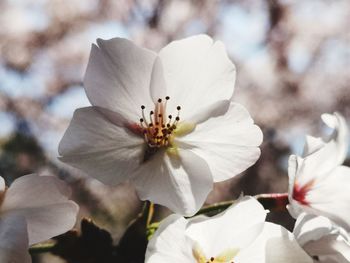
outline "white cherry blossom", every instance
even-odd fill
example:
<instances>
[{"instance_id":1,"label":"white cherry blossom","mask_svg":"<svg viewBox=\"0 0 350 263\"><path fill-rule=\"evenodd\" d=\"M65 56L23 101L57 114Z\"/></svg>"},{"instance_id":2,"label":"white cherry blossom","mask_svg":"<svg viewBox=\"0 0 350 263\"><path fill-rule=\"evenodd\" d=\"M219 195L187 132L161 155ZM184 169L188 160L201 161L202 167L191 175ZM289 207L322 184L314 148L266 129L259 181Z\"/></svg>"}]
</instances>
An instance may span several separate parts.
<instances>
[{"instance_id":1,"label":"white cherry blossom","mask_svg":"<svg viewBox=\"0 0 350 263\"><path fill-rule=\"evenodd\" d=\"M323 121L330 127L334 129L332 134L327 138L316 138L308 136L306 142L303 157L292 155L289 160L289 198L290 204L288 208L292 216L296 218L303 212L310 214L323 216L327 217L340 226L350 231L350 194L349 190L350 180L350 168L342 165L345 159L348 147L348 132L347 125L343 117L338 112L332 115L328 114L322 114Z\"/></svg>"},{"instance_id":2,"label":"white cherry blossom","mask_svg":"<svg viewBox=\"0 0 350 263\"><path fill-rule=\"evenodd\" d=\"M214 41L206 35L199 35L170 43L158 53L138 47L129 40L117 38L109 40L97 40L98 46L93 44L84 82L85 91L93 106L76 110L72 120L59 146L60 159L104 183L113 185L129 180L135 185L139 198L169 207L172 211L185 215L193 215L203 204L214 183L231 178L254 164L260 155L259 146L262 140L261 130L253 122L248 112L240 105L230 101L233 94L236 70L234 66L227 56L223 43Z\"/></svg>"},{"instance_id":3,"label":"white cherry blossom","mask_svg":"<svg viewBox=\"0 0 350 263\"><path fill-rule=\"evenodd\" d=\"M28 246L46 240L70 230L74 226L78 209L77 204L72 201L68 200L70 193L70 189L66 186L64 182L52 176L40 176L32 174L21 177L13 182L8 189L5 185L4 179L0 176L0 262L23 263L31 262L28 250Z\"/></svg>"},{"instance_id":4,"label":"white cherry blossom","mask_svg":"<svg viewBox=\"0 0 350 263\"><path fill-rule=\"evenodd\" d=\"M278 263L282 262L287 263L303 263L312 262L311 258L298 245L292 234L282 227L272 223L265 222L266 212L259 202L251 197L244 197L225 211L213 217L200 216L189 219L188 220L178 215L172 215L167 218L161 223L159 228L151 239L148 245L146 255L145 263L209 263L265 263Z\"/></svg>"},{"instance_id":5,"label":"white cherry blossom","mask_svg":"<svg viewBox=\"0 0 350 263\"><path fill-rule=\"evenodd\" d=\"M327 218L322 216L318 216L302 213L297 220L293 232L298 242L308 254L317 258L316 262L331 263L345 263L350 262L350 236L346 231Z\"/></svg>"}]
</instances>

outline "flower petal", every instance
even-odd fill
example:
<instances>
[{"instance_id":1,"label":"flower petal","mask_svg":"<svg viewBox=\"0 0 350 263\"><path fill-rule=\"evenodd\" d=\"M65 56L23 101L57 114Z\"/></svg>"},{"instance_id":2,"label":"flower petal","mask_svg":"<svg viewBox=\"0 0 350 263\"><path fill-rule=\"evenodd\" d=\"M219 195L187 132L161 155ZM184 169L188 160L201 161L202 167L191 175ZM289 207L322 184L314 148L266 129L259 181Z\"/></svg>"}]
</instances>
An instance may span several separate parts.
<instances>
[{"instance_id":1,"label":"flower petal","mask_svg":"<svg viewBox=\"0 0 350 263\"><path fill-rule=\"evenodd\" d=\"M188 221L181 216L174 214L164 219L161 223L158 229L154 235L149 242L147 247L145 263L162 263L166 262L173 263L186 262L190 263L194 261L194 258L192 254L192 242L185 237L185 231Z\"/></svg>"},{"instance_id":2,"label":"flower petal","mask_svg":"<svg viewBox=\"0 0 350 263\"><path fill-rule=\"evenodd\" d=\"M213 217L203 217L195 218L191 220L186 233L191 239L197 241L205 253L208 258L215 256L228 249L235 248L240 250L245 248L253 242L258 237L264 226L266 212L260 203L255 199L251 197L243 197L235 202L234 204L223 212Z\"/></svg>"},{"instance_id":3,"label":"flower petal","mask_svg":"<svg viewBox=\"0 0 350 263\"><path fill-rule=\"evenodd\" d=\"M331 144L327 143L323 147L311 154L302 159L299 163L298 168L297 174L295 180L301 185L303 185L314 179L320 179L328 174L338 165L335 161L335 157L337 154L337 149Z\"/></svg>"},{"instance_id":4,"label":"flower petal","mask_svg":"<svg viewBox=\"0 0 350 263\"><path fill-rule=\"evenodd\" d=\"M293 233L297 239L298 243L303 246L308 242L312 240L318 240L327 234L330 234L334 228L332 222L328 218L321 216L317 216L305 213L301 213L297 220L294 227Z\"/></svg>"},{"instance_id":5,"label":"flower petal","mask_svg":"<svg viewBox=\"0 0 350 263\"><path fill-rule=\"evenodd\" d=\"M340 166L344 161L346 157L348 149L349 139L349 133L347 125L345 120L343 116L336 112L333 115L329 114L323 114L321 117L322 119L329 127L334 129L334 130L330 137L327 141L329 143L333 143L335 148L337 149L336 162Z\"/></svg>"},{"instance_id":6,"label":"flower petal","mask_svg":"<svg viewBox=\"0 0 350 263\"><path fill-rule=\"evenodd\" d=\"M260 234L252 244L248 247L240 252L235 258L234 262L241 263L276 263L284 262L291 263L297 262L300 263L313 263L312 259L302 250L294 238L292 234L281 226L272 223L266 222Z\"/></svg>"},{"instance_id":7,"label":"flower petal","mask_svg":"<svg viewBox=\"0 0 350 263\"><path fill-rule=\"evenodd\" d=\"M266 245L265 249L266 255L265 262L272 263L281 263L279 262L288 263L296 263L294 262L303 263L312 263L313 261L311 257L299 246L294 237L290 232L281 226L271 223L266 223L265 225L264 232L261 234L266 241Z\"/></svg>"},{"instance_id":8,"label":"flower petal","mask_svg":"<svg viewBox=\"0 0 350 263\"><path fill-rule=\"evenodd\" d=\"M59 145L60 160L82 170L88 174L104 183L111 184L117 184L126 180L129 175L138 167L142 159L143 145L144 141L123 127L117 126L119 116L110 111L108 115L114 115L114 123L111 122L113 116L107 118L107 114L102 115L95 107L88 107L76 110L72 120Z\"/></svg>"},{"instance_id":9,"label":"flower petal","mask_svg":"<svg viewBox=\"0 0 350 263\"><path fill-rule=\"evenodd\" d=\"M293 232L299 244L312 256L317 256L322 259L321 262L330 262L327 261L330 257L335 259L335 262L350 262L350 246L348 233L344 230L336 225L327 218L322 216L316 216L304 213L298 217Z\"/></svg>"},{"instance_id":10,"label":"flower petal","mask_svg":"<svg viewBox=\"0 0 350 263\"><path fill-rule=\"evenodd\" d=\"M315 152L321 148L325 145L325 142L321 139L323 138L318 138L308 135L307 134L305 144L302 156L305 157L310 154L314 153Z\"/></svg>"},{"instance_id":11,"label":"flower petal","mask_svg":"<svg viewBox=\"0 0 350 263\"><path fill-rule=\"evenodd\" d=\"M167 87L167 95L170 96L169 105L170 112L176 112L176 106L181 105L181 119L188 121L195 121L192 117L198 113L203 111L208 107L220 100L229 100L233 95L236 72L235 67L228 57L224 46L222 42L218 41L214 43L212 39L205 35L197 35L185 39L172 42L161 50L159 54L163 65L164 75ZM200 97L200 103L197 102Z\"/></svg>"},{"instance_id":12,"label":"flower petal","mask_svg":"<svg viewBox=\"0 0 350 263\"><path fill-rule=\"evenodd\" d=\"M310 204L312 211L308 211L316 215L321 215L327 217L348 231L350 231L350 197L349 193L350 177L350 168L343 166L338 166L326 177L318 181L315 185L309 192L307 199Z\"/></svg>"},{"instance_id":13,"label":"flower petal","mask_svg":"<svg viewBox=\"0 0 350 263\"><path fill-rule=\"evenodd\" d=\"M323 238L317 241L312 241L308 243L303 247L310 255L314 255L318 257L318 262L329 263L335 262L333 263L346 263L350 262L350 243L343 239L337 238L334 234Z\"/></svg>"},{"instance_id":14,"label":"flower petal","mask_svg":"<svg viewBox=\"0 0 350 263\"><path fill-rule=\"evenodd\" d=\"M324 114L323 113L322 118L331 128L335 128L333 132L329 138L322 138L323 142L323 147L322 144L317 138L310 139L309 137L304 152L309 154L305 156L304 161L305 162L301 167L300 165L301 170L297 172L303 176L301 177L310 176L319 177L323 176L328 173L334 168L339 165L343 163L345 159L348 147L348 131L346 123L343 117L339 113L334 113L334 115ZM302 180L304 178L299 178Z\"/></svg>"},{"instance_id":15,"label":"flower petal","mask_svg":"<svg viewBox=\"0 0 350 263\"><path fill-rule=\"evenodd\" d=\"M32 263L31 258L28 252L28 236L26 223L24 218L19 216L11 215L1 215L0 224L0 262L5 263Z\"/></svg>"},{"instance_id":16,"label":"flower petal","mask_svg":"<svg viewBox=\"0 0 350 263\"><path fill-rule=\"evenodd\" d=\"M149 50L144 49L137 46L127 39L116 38L108 40L97 39L98 46L92 45L90 57L84 80L84 86L88 97L92 105L103 107L121 114L131 121L137 121L141 112L140 107L142 105L149 106L153 105L150 96L150 82L152 67L156 57L156 54Z\"/></svg>"},{"instance_id":17,"label":"flower petal","mask_svg":"<svg viewBox=\"0 0 350 263\"><path fill-rule=\"evenodd\" d=\"M32 244L46 240L52 237L63 233L71 229L75 224L77 213L79 208L74 202L67 199L71 192L64 182L52 176L38 176L33 174L22 177L14 181L7 191L1 209L2 214L21 216L25 218L28 226L29 244Z\"/></svg>"},{"instance_id":18,"label":"flower petal","mask_svg":"<svg viewBox=\"0 0 350 263\"><path fill-rule=\"evenodd\" d=\"M207 161L213 175L214 181L217 182L229 179L253 165L260 156L260 150L258 147L262 141L262 133L259 127L255 125L246 109L242 106L232 102L229 108L225 115L210 119L202 123L197 125L195 130L187 135L178 139L180 145L184 143L194 148L190 149L196 154Z\"/></svg>"},{"instance_id":19,"label":"flower petal","mask_svg":"<svg viewBox=\"0 0 350 263\"><path fill-rule=\"evenodd\" d=\"M155 203L163 205L167 207L176 213L189 216L195 214L202 206L213 186L212 176L206 162L202 159L188 150L178 149L178 154L173 156L164 152L159 152L141 166L132 180L136 187L140 199L145 200L149 200Z\"/></svg>"},{"instance_id":20,"label":"flower petal","mask_svg":"<svg viewBox=\"0 0 350 263\"><path fill-rule=\"evenodd\" d=\"M296 219L303 211L304 206L302 206L297 201L293 199L293 194L295 183L296 177L299 167L303 161L300 157L295 155L291 155L289 158L288 163L288 175L289 179L288 192L289 205L288 203L287 208L291 216ZM307 181L312 180L312 178L308 177L304 179Z\"/></svg>"},{"instance_id":21,"label":"flower petal","mask_svg":"<svg viewBox=\"0 0 350 263\"><path fill-rule=\"evenodd\" d=\"M165 82L163 68L162 62L159 56L157 56L154 63L152 71L150 89L152 99L155 104L159 98L164 99L167 95L166 83Z\"/></svg>"},{"instance_id":22,"label":"flower petal","mask_svg":"<svg viewBox=\"0 0 350 263\"><path fill-rule=\"evenodd\" d=\"M3 192L6 188L5 182L3 177L0 176L0 196L2 191Z\"/></svg>"}]
</instances>

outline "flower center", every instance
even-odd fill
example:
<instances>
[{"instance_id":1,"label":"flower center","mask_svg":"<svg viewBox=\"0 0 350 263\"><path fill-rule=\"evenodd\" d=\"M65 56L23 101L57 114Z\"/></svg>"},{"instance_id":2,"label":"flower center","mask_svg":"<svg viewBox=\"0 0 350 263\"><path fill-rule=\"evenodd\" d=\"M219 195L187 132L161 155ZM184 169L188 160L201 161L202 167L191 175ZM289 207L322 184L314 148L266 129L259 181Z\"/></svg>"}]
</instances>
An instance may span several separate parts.
<instances>
[{"instance_id":1,"label":"flower center","mask_svg":"<svg viewBox=\"0 0 350 263\"><path fill-rule=\"evenodd\" d=\"M300 203L300 204L305 205L309 205L309 203L306 199L306 196L309 191L312 187L314 183L314 180L311 180L311 181L302 186L296 183L294 184L292 198Z\"/></svg>"},{"instance_id":2,"label":"flower center","mask_svg":"<svg viewBox=\"0 0 350 263\"><path fill-rule=\"evenodd\" d=\"M217 256L215 257L206 258L201 248L197 243L193 248L192 253L193 251L193 255L196 260L196 263L234 263L233 258L238 254L239 250L240 249L233 248L224 250L224 251Z\"/></svg>"},{"instance_id":3,"label":"flower center","mask_svg":"<svg viewBox=\"0 0 350 263\"><path fill-rule=\"evenodd\" d=\"M146 116L146 110L144 105L141 106L142 112L142 117L140 120L140 126L146 143L152 148L156 147L157 148L171 145L171 137L177 127L178 123L180 120L180 113L181 107L177 105L177 114L175 118L172 114L167 116L166 110L167 102L171 97L167 96L166 95L164 103L160 97L158 100L154 110L150 111L148 116Z\"/></svg>"}]
</instances>

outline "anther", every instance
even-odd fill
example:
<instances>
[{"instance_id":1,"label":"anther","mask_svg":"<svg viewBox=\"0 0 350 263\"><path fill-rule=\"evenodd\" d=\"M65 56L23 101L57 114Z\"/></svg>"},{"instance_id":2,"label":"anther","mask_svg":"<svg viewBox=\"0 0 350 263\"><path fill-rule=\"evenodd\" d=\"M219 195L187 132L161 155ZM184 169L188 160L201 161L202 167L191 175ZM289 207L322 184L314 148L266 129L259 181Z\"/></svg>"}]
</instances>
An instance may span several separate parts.
<instances>
[{"instance_id":1,"label":"anther","mask_svg":"<svg viewBox=\"0 0 350 263\"><path fill-rule=\"evenodd\" d=\"M214 257L212 257L211 256L210 261L214 261Z\"/></svg>"},{"instance_id":2,"label":"anther","mask_svg":"<svg viewBox=\"0 0 350 263\"><path fill-rule=\"evenodd\" d=\"M171 115L166 115L167 101L171 98L168 96L164 96L166 97L156 99L158 103L152 111L147 111L149 114L149 116L145 117L145 105L141 105L142 113L139 126L141 127L144 134L146 143L151 147L165 147L169 145L171 141L173 132L176 128L176 124L180 121L180 113L181 107L177 106L176 108L178 112L175 116ZM167 120L164 119L168 116Z\"/></svg>"}]
</instances>

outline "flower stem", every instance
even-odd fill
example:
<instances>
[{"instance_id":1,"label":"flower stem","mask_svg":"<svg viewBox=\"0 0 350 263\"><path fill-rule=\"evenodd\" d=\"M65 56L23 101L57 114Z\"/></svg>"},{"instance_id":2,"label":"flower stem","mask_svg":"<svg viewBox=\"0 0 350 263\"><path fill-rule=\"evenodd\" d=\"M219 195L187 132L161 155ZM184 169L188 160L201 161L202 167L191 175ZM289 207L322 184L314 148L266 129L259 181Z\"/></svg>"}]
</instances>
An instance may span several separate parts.
<instances>
[{"instance_id":1,"label":"flower stem","mask_svg":"<svg viewBox=\"0 0 350 263\"><path fill-rule=\"evenodd\" d=\"M145 212L147 212L146 226L147 226L148 228L151 223L153 218L154 212L154 204L151 202L147 202Z\"/></svg>"},{"instance_id":2,"label":"flower stem","mask_svg":"<svg viewBox=\"0 0 350 263\"><path fill-rule=\"evenodd\" d=\"M288 193L269 193L267 194L261 194L254 196L264 207L265 209L269 209L271 211L285 211L286 207L288 203ZM149 240L155 232L159 226L159 222L152 222L153 217L154 213L154 204L150 202L146 202L141 215L139 215L147 219L146 220L147 236ZM223 211L231 205L237 201L235 200L231 200L229 201L220 202L210 205L206 206L199 210L196 215L204 214L209 215L214 215ZM31 255L50 252L55 247L55 243L51 242L45 242L47 243L42 243L32 246L29 250Z\"/></svg>"},{"instance_id":3,"label":"flower stem","mask_svg":"<svg viewBox=\"0 0 350 263\"><path fill-rule=\"evenodd\" d=\"M40 243L33 246L29 248L29 250L30 254L35 255L33 254L38 254L42 253L51 252L55 245L55 243L51 242L48 242L44 243Z\"/></svg>"}]
</instances>

